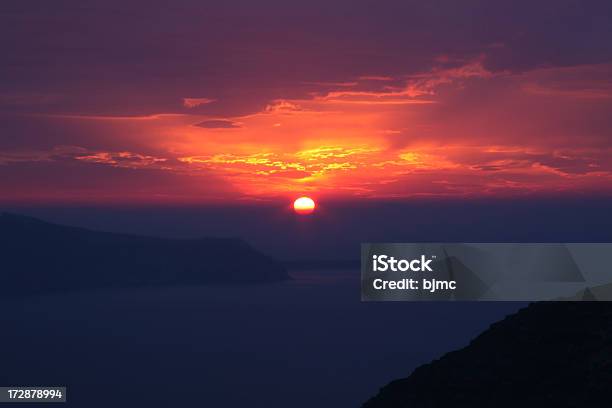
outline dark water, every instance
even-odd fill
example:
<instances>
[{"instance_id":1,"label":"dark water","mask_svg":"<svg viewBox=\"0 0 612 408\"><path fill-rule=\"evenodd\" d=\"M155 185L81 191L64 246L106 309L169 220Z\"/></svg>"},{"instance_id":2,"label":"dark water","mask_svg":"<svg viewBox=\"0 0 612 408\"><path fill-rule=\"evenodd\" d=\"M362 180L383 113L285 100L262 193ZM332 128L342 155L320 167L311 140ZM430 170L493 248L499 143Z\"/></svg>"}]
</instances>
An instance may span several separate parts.
<instances>
[{"instance_id":1,"label":"dark water","mask_svg":"<svg viewBox=\"0 0 612 408\"><path fill-rule=\"evenodd\" d=\"M360 303L358 274L347 271L308 271L295 274L295 282L249 287L188 287L115 290L0 300L1 348L0 385L68 385L69 406L82 407L313 407L357 407L388 381L409 374L413 368L445 352L462 346L491 323L523 306L516 303Z\"/></svg>"}]
</instances>

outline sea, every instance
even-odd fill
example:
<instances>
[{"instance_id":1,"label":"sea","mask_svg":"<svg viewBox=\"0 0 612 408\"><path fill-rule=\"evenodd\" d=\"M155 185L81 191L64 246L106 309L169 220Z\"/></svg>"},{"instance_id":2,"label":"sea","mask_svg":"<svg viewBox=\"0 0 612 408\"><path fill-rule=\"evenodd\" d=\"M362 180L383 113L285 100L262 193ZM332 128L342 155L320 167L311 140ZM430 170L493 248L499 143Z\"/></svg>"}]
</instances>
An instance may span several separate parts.
<instances>
[{"instance_id":1,"label":"sea","mask_svg":"<svg viewBox=\"0 0 612 408\"><path fill-rule=\"evenodd\" d=\"M357 408L389 381L408 376L414 368L464 346L492 323L523 307L523 303L435 302L364 302L360 301L359 272L352 270L303 270L290 272L293 279L287 282L244 286L198 286L156 287L98 290L0 299L0 386L67 386L67 407L176 407Z\"/></svg>"}]
</instances>

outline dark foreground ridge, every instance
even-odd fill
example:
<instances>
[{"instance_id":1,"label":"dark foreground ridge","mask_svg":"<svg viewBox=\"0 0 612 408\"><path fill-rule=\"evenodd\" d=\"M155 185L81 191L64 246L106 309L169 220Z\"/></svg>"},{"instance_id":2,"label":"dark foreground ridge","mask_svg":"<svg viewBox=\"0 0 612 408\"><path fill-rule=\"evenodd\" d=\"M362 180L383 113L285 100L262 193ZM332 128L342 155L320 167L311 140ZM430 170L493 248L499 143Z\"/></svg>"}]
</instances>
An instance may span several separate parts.
<instances>
[{"instance_id":1,"label":"dark foreground ridge","mask_svg":"<svg viewBox=\"0 0 612 408\"><path fill-rule=\"evenodd\" d=\"M1 214L0 219L0 294L18 294L51 292L55 291L150 285L201 284L243 284L279 281L290 279L284 267L272 259L258 252L242 240L233 238L167 239L93 231L85 229L58 225L19 215Z\"/></svg>"},{"instance_id":2,"label":"dark foreground ridge","mask_svg":"<svg viewBox=\"0 0 612 408\"><path fill-rule=\"evenodd\" d=\"M612 305L605 302L550 302L533 304L494 324L463 349L446 354L441 358L418 368L408 377L391 382L362 407L366 408L517 407L612 407L610 388L612 381Z\"/></svg>"}]
</instances>

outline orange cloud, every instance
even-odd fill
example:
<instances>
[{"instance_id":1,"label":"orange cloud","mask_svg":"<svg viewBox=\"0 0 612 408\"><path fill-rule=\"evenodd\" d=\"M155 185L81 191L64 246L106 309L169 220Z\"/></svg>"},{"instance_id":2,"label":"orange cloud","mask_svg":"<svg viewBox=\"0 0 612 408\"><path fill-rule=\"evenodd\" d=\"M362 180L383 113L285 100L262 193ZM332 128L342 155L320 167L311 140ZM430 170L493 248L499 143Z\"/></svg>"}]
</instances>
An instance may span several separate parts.
<instances>
[{"instance_id":1,"label":"orange cloud","mask_svg":"<svg viewBox=\"0 0 612 408\"><path fill-rule=\"evenodd\" d=\"M72 160L81 164L167 172L206 185L205 177L213 177L244 198L261 199L314 191L320 196L347 197L387 197L512 195L567 191L608 191L612 176L612 151L605 143L607 116L589 116L607 111L610 98L600 97L611 89L606 66L538 70L519 74L489 72L480 60L457 67L434 69L425 73L398 78L382 77L362 77L350 83L324 84L330 88L305 98L272 100L258 112L236 117L210 117L198 114L153 115L144 117L95 117L61 116L62 123L76 123L84 135L91 129L125 145L121 148L57 148L50 151L0 153L0 164L8 165L19 162ZM205 98L185 98L185 106L194 107L213 101ZM96 143L103 146L106 138Z\"/></svg>"}]
</instances>

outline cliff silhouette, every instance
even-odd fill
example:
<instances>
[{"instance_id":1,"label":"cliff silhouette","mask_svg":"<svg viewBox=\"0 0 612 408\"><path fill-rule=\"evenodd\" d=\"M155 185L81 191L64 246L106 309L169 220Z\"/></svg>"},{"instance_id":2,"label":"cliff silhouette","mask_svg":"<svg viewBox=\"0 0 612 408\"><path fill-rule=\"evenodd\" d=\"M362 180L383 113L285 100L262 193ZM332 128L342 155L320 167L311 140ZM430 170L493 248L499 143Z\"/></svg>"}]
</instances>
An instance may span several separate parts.
<instances>
[{"instance_id":1,"label":"cliff silhouette","mask_svg":"<svg viewBox=\"0 0 612 408\"><path fill-rule=\"evenodd\" d=\"M496 323L476 338L466 348L448 353L439 359L418 368L408 377L394 381L382 388L377 395L364 404L363 408L514 407L612 407L610 392L612 381L612 305L605 302L544 302L535 303Z\"/></svg>"},{"instance_id":2,"label":"cliff silhouette","mask_svg":"<svg viewBox=\"0 0 612 408\"><path fill-rule=\"evenodd\" d=\"M289 275L281 264L257 251L241 239L228 238L170 239L94 231L86 229L52 224L33 218L5 213L0 216L0 294L25 294L111 287L192 284L245 284L271 282L289 279Z\"/></svg>"}]
</instances>

